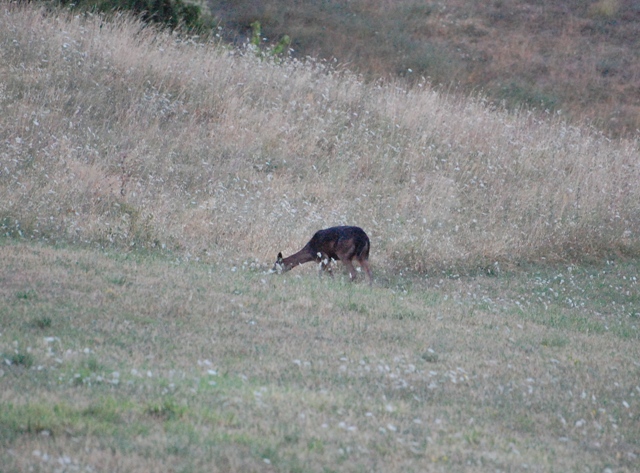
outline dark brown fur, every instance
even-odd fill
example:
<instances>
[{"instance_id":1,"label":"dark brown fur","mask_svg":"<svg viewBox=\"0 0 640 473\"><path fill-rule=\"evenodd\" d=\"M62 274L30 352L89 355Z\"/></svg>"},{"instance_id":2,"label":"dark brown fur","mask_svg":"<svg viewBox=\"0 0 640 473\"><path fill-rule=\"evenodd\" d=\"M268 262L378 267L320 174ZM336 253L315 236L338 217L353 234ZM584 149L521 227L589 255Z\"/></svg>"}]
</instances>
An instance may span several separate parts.
<instances>
[{"instance_id":1,"label":"dark brown fur","mask_svg":"<svg viewBox=\"0 0 640 473\"><path fill-rule=\"evenodd\" d=\"M330 264L332 259L341 261L347 267L352 281L356 278L356 271L353 265L353 259L358 262L366 274L371 285L372 283L372 275L368 261L370 246L370 241L367 235L361 228L353 226L339 226L320 230L314 234L310 241L298 252L286 258L281 257L283 253L279 253L273 269L279 272L286 272L298 265L313 261L320 263L322 270L331 272Z\"/></svg>"}]
</instances>

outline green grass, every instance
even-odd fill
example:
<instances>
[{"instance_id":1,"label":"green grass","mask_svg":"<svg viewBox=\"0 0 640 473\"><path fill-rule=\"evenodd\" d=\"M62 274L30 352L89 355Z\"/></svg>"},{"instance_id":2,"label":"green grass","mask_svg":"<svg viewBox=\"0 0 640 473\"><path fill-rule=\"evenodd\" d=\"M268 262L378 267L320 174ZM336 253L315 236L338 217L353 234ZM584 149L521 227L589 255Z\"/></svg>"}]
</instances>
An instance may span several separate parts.
<instances>
[{"instance_id":1,"label":"green grass","mask_svg":"<svg viewBox=\"0 0 640 473\"><path fill-rule=\"evenodd\" d=\"M636 303L638 262L632 259L579 267L530 266L525 270L443 279L404 275L401 279L377 267L380 277L372 289L363 283L351 284L339 270L335 278L318 278L314 268L299 268L283 276L266 273L267 263L239 269L222 264L215 267L160 252L123 253L3 241L0 250L3 269L21 263L26 279L15 272L0 271L0 354L13 361L0 367L2 462L11 471L33 467L48 470L62 457L76 467L98 467L108 457L115 468L197 470L222 468L228 471L335 471L386 470L484 471L488 468L519 469L524 462L539 470L632 471L632 460L640 448L638 366L640 336ZM52 322L43 328L33 323L34 315L46 310ZM38 287L36 298L16 298L31 287ZM15 362L20 354L28 354L31 362Z\"/></svg>"}]
</instances>

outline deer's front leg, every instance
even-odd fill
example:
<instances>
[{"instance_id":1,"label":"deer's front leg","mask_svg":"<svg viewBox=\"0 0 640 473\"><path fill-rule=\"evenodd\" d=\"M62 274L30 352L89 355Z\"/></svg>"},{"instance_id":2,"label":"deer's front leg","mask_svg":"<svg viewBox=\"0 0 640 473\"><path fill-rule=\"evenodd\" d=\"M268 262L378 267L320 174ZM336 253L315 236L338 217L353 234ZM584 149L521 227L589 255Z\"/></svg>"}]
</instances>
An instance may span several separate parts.
<instances>
[{"instance_id":1,"label":"deer's front leg","mask_svg":"<svg viewBox=\"0 0 640 473\"><path fill-rule=\"evenodd\" d=\"M319 276L322 276L323 271L328 272L331 277L333 277L332 266L332 260L326 253L322 252L317 252L317 256L319 263Z\"/></svg>"}]
</instances>

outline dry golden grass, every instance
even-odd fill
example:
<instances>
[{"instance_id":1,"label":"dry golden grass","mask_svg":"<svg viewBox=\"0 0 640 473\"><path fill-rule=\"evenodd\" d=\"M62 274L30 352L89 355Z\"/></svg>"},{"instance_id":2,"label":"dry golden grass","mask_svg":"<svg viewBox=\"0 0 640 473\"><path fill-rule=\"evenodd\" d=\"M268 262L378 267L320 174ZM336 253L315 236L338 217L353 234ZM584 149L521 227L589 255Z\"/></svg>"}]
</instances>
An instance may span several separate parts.
<instances>
[{"instance_id":1,"label":"dry golden grass","mask_svg":"<svg viewBox=\"0 0 640 473\"><path fill-rule=\"evenodd\" d=\"M531 109L561 111L563 116L580 123L586 119L612 136L636 137L640 129L640 58L636 41L640 34L640 11L633 0L567 1L545 0L503 0L492 2L479 2L475 0L454 0L426 2L421 0L354 0L350 1L276 0L265 2L208 0L211 12L219 17L224 27L221 33L236 40L246 37L249 26L255 19L262 22L266 41L273 43L284 34L290 35L295 55L334 58L371 78L404 76L414 81L427 76L433 83L468 93L482 89L491 100L513 107L525 106Z\"/></svg>"},{"instance_id":2,"label":"dry golden grass","mask_svg":"<svg viewBox=\"0 0 640 473\"><path fill-rule=\"evenodd\" d=\"M474 268L501 262L589 256L617 252L638 253L640 182L637 141L610 141L589 130L568 126L554 116L543 122L526 112L513 114L491 109L481 100L458 100L420 85L406 91L395 84L370 86L349 73L336 73L320 63L288 61L278 64L247 54L154 31L126 18L107 23L100 18L48 15L41 10L2 3L0 36L3 54L0 127L2 131L0 224L4 234L39 240L133 247L161 246L213 261L231 257L272 260L276 252L297 250L318 228L336 224L362 225L372 238L374 265L395 269Z\"/></svg>"}]
</instances>

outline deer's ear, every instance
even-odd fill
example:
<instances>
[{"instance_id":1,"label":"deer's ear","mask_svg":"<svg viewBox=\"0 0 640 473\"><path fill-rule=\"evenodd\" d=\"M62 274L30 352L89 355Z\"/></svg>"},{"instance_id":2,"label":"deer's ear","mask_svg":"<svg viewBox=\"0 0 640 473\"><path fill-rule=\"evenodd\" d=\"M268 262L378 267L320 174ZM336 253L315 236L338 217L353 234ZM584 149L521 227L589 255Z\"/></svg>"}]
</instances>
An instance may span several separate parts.
<instances>
[{"instance_id":1,"label":"deer's ear","mask_svg":"<svg viewBox=\"0 0 640 473\"><path fill-rule=\"evenodd\" d=\"M277 256L277 259L278 261L283 259L282 253L280 251Z\"/></svg>"}]
</instances>

